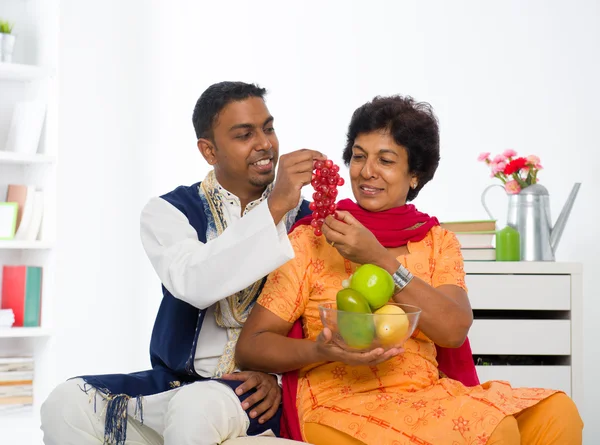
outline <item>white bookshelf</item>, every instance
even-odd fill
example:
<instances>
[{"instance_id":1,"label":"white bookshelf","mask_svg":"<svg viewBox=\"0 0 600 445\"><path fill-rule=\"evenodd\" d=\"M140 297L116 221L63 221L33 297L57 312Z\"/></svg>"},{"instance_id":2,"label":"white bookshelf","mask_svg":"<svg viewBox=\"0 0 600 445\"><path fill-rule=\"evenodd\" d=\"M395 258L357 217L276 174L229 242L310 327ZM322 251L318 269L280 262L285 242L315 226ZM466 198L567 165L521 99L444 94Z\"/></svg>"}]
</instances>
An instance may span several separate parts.
<instances>
[{"instance_id":1,"label":"white bookshelf","mask_svg":"<svg viewBox=\"0 0 600 445\"><path fill-rule=\"evenodd\" d=\"M0 151L0 164L17 164L21 165L38 164L52 164L56 162L56 157L43 154L25 155L18 153L11 152L5 151Z\"/></svg>"},{"instance_id":2,"label":"white bookshelf","mask_svg":"<svg viewBox=\"0 0 600 445\"><path fill-rule=\"evenodd\" d=\"M40 407L55 384L55 373L50 349L53 341L53 330L52 309L55 303L56 254L55 249L57 212L56 187L56 172L58 161L58 50L59 0L0 0L0 17L14 23L13 32L17 37L12 63L0 63L0 201L6 200L6 189L8 184L28 184L36 186L44 191L44 211L41 234L37 241L0 241L0 272L2 266L20 264L43 267L41 317L41 326L29 328L0 328L0 356L33 356L35 366L33 391L34 403L32 409L0 413L0 443L15 445L42 445L39 414ZM46 101L46 115L37 154L23 154L5 151L5 147L15 104L20 101L40 99Z\"/></svg>"},{"instance_id":3,"label":"white bookshelf","mask_svg":"<svg viewBox=\"0 0 600 445\"><path fill-rule=\"evenodd\" d=\"M51 330L47 328L38 327L34 327L28 328L29 327L20 327L16 328L0 328L0 338L33 338L38 337L42 338L51 336Z\"/></svg>"},{"instance_id":4,"label":"white bookshelf","mask_svg":"<svg viewBox=\"0 0 600 445\"><path fill-rule=\"evenodd\" d=\"M0 250L48 250L53 248L54 244L52 241L41 240L35 241L2 240L0 243Z\"/></svg>"},{"instance_id":5,"label":"white bookshelf","mask_svg":"<svg viewBox=\"0 0 600 445\"><path fill-rule=\"evenodd\" d=\"M45 78L49 73L45 70L37 66L24 64L0 62L0 80L5 81L27 82Z\"/></svg>"}]
</instances>

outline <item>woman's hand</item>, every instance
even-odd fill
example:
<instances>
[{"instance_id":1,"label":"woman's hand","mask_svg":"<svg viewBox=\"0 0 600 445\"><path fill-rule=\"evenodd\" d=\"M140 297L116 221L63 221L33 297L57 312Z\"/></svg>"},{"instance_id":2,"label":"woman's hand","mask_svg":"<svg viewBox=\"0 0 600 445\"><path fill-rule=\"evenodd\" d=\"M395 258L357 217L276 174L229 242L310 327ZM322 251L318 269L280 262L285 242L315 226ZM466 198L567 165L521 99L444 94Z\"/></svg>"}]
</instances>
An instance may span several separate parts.
<instances>
[{"instance_id":1,"label":"woman's hand","mask_svg":"<svg viewBox=\"0 0 600 445\"><path fill-rule=\"evenodd\" d=\"M335 218L331 215L326 217L321 231L329 243L333 243L333 245L343 257L357 264L378 264L382 257L389 255L387 249L381 245L374 235L348 212L344 211L338 211Z\"/></svg>"},{"instance_id":2,"label":"woman's hand","mask_svg":"<svg viewBox=\"0 0 600 445\"><path fill-rule=\"evenodd\" d=\"M332 333L330 329L324 328L317 338L315 345L317 351L317 355L321 361L338 361L353 366L365 365L368 366L374 366L386 361L404 352L403 348L392 348L386 351L382 348L377 348L371 351L365 352L358 352L348 351L344 349L332 342Z\"/></svg>"}]
</instances>

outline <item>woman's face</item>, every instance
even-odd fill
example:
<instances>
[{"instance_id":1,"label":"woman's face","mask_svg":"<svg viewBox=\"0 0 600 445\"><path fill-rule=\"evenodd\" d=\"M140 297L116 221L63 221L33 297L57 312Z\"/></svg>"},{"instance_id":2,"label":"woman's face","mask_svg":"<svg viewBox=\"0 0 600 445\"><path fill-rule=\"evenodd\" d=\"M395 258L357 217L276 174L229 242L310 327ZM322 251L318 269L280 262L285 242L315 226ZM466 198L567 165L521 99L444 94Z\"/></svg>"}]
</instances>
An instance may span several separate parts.
<instances>
[{"instance_id":1,"label":"woman's face","mask_svg":"<svg viewBox=\"0 0 600 445\"><path fill-rule=\"evenodd\" d=\"M352 150L352 156L349 166L349 170L353 194L358 204L367 211L377 212L404 205L410 187L416 183L416 176L408 172L408 153L404 147L397 144L387 131L376 131L370 133L360 134L356 137Z\"/></svg>"}]
</instances>

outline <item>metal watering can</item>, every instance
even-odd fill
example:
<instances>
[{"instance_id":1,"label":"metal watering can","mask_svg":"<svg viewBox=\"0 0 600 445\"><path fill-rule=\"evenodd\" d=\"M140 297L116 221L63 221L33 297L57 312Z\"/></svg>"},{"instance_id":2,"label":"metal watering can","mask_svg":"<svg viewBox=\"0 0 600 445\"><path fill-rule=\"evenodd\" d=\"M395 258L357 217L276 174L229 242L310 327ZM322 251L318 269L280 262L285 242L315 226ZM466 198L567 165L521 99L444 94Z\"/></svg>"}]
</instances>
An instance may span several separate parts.
<instances>
[{"instance_id":1,"label":"metal watering can","mask_svg":"<svg viewBox=\"0 0 600 445\"><path fill-rule=\"evenodd\" d=\"M508 205L507 224L517 230L520 236L521 261L555 261L555 253L580 187L582 183L575 183L554 226L553 227L550 212L549 193L545 187L537 183L522 189L518 194L508 195ZM485 188L481 196L481 202L490 219L495 219L486 204L485 197L488 191L494 187L501 187L504 191L504 187L499 184L494 184Z\"/></svg>"}]
</instances>

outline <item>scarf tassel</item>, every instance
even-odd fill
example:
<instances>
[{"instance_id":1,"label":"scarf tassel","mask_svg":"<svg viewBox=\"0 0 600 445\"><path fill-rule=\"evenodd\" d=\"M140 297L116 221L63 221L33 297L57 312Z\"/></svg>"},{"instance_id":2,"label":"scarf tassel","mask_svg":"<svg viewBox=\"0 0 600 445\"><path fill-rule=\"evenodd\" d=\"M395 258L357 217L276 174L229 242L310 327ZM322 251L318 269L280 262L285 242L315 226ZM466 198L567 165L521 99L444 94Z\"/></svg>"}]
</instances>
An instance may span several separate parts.
<instances>
[{"instance_id":1,"label":"scarf tassel","mask_svg":"<svg viewBox=\"0 0 600 445\"><path fill-rule=\"evenodd\" d=\"M92 389L94 392L94 412L96 412L96 396L99 394L106 403L104 410L105 418L104 445L125 445L127 436L128 416L128 405L132 397L125 394L115 395L100 391L86 384L82 391L88 394ZM137 396L135 399L135 409L134 418L139 419L142 425L144 421L143 414L143 396Z\"/></svg>"}]
</instances>

